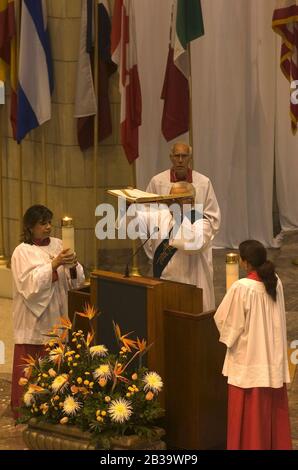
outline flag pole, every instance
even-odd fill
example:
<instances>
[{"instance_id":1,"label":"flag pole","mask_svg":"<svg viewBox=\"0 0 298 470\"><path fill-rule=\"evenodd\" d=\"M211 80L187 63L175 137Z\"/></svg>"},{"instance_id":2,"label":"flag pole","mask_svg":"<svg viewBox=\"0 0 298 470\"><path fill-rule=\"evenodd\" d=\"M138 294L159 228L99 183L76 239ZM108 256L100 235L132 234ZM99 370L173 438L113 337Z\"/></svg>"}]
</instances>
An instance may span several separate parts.
<instances>
[{"instance_id":1,"label":"flag pole","mask_svg":"<svg viewBox=\"0 0 298 470\"><path fill-rule=\"evenodd\" d=\"M139 270L137 256L134 256L132 261L131 276L135 276L136 277L141 276ZM132 165L133 177L133 183L134 189L136 186L136 162L134 161ZM137 240L132 240L132 252L135 253L136 253L137 247Z\"/></svg>"},{"instance_id":2,"label":"flag pole","mask_svg":"<svg viewBox=\"0 0 298 470\"><path fill-rule=\"evenodd\" d=\"M18 146L18 150L19 172L18 178L19 188L19 214L20 232L22 232L23 226L23 181L22 177L23 173L23 161L22 142ZM17 68L17 73L18 75L19 61L20 48L21 22L21 12L22 4L20 0L16 5L17 9L16 16L16 21L17 25L16 30L16 46Z\"/></svg>"},{"instance_id":3,"label":"flag pole","mask_svg":"<svg viewBox=\"0 0 298 470\"><path fill-rule=\"evenodd\" d=\"M93 184L94 212L98 202L97 199L98 173L98 123L99 115L98 111L99 103L98 99L99 91L98 83L99 73L99 46L98 42L99 34L98 9L98 4L97 0L95 0L94 5L94 30L95 28L94 35L95 39L94 50L94 89L97 105L96 113L94 117L94 130L93 163L93 177L94 175ZM94 269L97 269L98 263L98 241L96 235L94 237ZM97 222L95 218L95 224Z\"/></svg>"},{"instance_id":4,"label":"flag pole","mask_svg":"<svg viewBox=\"0 0 298 470\"><path fill-rule=\"evenodd\" d=\"M42 156L44 171L44 203L46 207L48 203L48 194L47 175L48 171L47 164L46 148L45 139L45 134L44 125L42 125L41 130L41 144Z\"/></svg>"},{"instance_id":5,"label":"flag pole","mask_svg":"<svg viewBox=\"0 0 298 470\"><path fill-rule=\"evenodd\" d=\"M192 77L191 56L191 45L190 41L187 45L188 50L189 64L189 81L188 79L189 85L189 144L192 148L192 152L191 165L193 168L193 153L194 155L193 148L193 119L192 98Z\"/></svg>"},{"instance_id":6,"label":"flag pole","mask_svg":"<svg viewBox=\"0 0 298 470\"><path fill-rule=\"evenodd\" d=\"M7 264L7 259L5 258L4 235L4 221L3 200L3 169L2 164L3 142L3 128L4 124L3 117L3 109L4 105L0 105L0 228L1 226L0 233L0 266L6 266Z\"/></svg>"}]
</instances>

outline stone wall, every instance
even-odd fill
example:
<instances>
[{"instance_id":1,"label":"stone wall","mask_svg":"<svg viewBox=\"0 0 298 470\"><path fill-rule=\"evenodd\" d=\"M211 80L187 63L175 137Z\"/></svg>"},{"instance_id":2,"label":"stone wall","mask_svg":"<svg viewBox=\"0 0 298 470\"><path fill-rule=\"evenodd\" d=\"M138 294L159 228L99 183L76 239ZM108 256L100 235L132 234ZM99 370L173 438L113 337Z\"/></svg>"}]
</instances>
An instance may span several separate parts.
<instances>
[{"instance_id":1,"label":"stone wall","mask_svg":"<svg viewBox=\"0 0 298 470\"><path fill-rule=\"evenodd\" d=\"M95 219L94 213L95 209L93 187L93 148L82 154L77 144L76 121L73 117L80 29L81 0L48 0L48 19L54 65L55 88L52 100L52 119L44 125L48 171L47 179L48 185L48 205L54 212L54 235L60 236L60 219L65 215L73 216L75 225L76 249L79 259L88 267L93 266L93 250ZM116 202L105 193L106 188L122 187L133 183L132 169L125 157L119 139L120 98L118 91L118 75L114 74L110 82L110 95L113 124L113 135L100 144L98 151L98 202ZM12 138L11 128L7 113L9 109L9 96L7 96L7 104L4 108L4 122L2 126L3 144L4 229L5 253L8 257L18 243L20 230L19 160L20 148ZM23 165L23 210L36 203L44 203L44 171L41 150L41 128L31 132L21 145ZM99 243L99 249L122 249L130 245L125 241L110 240Z\"/></svg>"}]
</instances>

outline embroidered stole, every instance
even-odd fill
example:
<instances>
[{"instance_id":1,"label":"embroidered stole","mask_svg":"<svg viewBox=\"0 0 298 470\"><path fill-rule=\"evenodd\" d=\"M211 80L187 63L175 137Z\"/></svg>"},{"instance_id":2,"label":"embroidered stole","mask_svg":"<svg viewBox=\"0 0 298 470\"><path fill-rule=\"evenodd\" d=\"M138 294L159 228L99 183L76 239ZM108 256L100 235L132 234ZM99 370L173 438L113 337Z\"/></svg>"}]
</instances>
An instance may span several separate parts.
<instances>
[{"instance_id":1,"label":"embroidered stole","mask_svg":"<svg viewBox=\"0 0 298 470\"><path fill-rule=\"evenodd\" d=\"M170 237L173 227L172 227L168 235L159 245L155 251L153 259L153 274L155 278L161 278L162 273L178 249L169 245L169 241Z\"/></svg>"}]
</instances>

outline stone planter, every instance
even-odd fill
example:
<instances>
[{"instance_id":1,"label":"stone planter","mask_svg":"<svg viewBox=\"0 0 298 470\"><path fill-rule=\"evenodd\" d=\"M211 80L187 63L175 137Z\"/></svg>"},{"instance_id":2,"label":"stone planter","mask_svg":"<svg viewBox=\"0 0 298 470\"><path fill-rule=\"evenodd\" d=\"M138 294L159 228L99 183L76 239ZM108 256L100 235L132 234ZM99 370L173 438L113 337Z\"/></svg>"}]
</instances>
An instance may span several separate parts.
<instances>
[{"instance_id":1,"label":"stone planter","mask_svg":"<svg viewBox=\"0 0 298 470\"><path fill-rule=\"evenodd\" d=\"M32 450L95 450L96 448L91 439L91 434L88 432L84 432L74 426L40 423L33 417L29 422L27 427L23 433L23 438L28 448ZM135 435L110 438L110 450L162 450L166 449L165 443L161 440L165 433L164 429L158 428L154 428L155 434L153 438L149 440L145 438Z\"/></svg>"}]
</instances>

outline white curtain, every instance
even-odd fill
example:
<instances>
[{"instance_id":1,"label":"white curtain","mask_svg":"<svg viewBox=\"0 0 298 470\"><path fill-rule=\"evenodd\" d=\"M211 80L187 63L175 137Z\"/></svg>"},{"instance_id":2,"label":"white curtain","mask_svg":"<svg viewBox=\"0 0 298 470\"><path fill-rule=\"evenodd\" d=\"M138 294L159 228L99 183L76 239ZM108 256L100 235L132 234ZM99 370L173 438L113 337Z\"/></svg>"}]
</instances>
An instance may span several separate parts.
<instances>
[{"instance_id":1,"label":"white curtain","mask_svg":"<svg viewBox=\"0 0 298 470\"><path fill-rule=\"evenodd\" d=\"M222 213L222 225L216 241L217 246L237 247L240 241L254 237L269 246L274 246L272 218L274 155L276 147L278 201L282 216L283 228L298 227L298 218L293 195L298 191L295 179L298 171L288 171L293 167L297 170L297 138L291 136L288 115L287 84L279 69L277 50L280 46L280 40L271 28L272 15L276 0L201 0L205 27L205 36L195 41L192 46L194 161L194 168L209 177L213 184ZM172 0L135 0L139 68L143 100L143 122L140 132L140 157L137 162L137 183L140 188L145 188L150 178L155 174L169 167L169 150L171 143L166 142L161 133L161 120L163 103L160 99L168 51L170 16ZM278 87L285 88L282 94Z\"/></svg>"}]
</instances>

